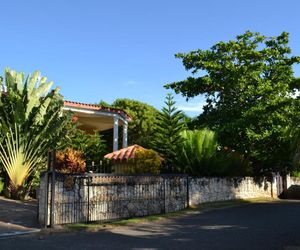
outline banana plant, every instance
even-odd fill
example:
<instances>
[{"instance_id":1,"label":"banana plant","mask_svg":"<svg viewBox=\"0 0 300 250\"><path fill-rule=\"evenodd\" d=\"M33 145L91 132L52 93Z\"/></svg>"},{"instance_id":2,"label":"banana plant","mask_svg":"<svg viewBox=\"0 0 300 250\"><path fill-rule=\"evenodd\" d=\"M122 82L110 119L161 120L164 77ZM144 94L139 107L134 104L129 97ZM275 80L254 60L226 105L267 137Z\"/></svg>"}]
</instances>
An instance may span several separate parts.
<instances>
[{"instance_id":1,"label":"banana plant","mask_svg":"<svg viewBox=\"0 0 300 250\"><path fill-rule=\"evenodd\" d=\"M53 82L48 82L46 77L41 77L39 72L37 71L32 75L25 78L23 73L16 72L7 68L5 71L5 79L0 80L0 90L2 90L0 94L0 130L2 138L0 140L0 163L6 172L10 180L9 189L13 198L21 198L20 194L30 190L23 190L30 185L26 182L31 175L37 170L39 166L45 165L47 148L54 146L61 136L65 122L64 116L62 114L63 100L58 88L51 90Z\"/></svg>"}]
</instances>

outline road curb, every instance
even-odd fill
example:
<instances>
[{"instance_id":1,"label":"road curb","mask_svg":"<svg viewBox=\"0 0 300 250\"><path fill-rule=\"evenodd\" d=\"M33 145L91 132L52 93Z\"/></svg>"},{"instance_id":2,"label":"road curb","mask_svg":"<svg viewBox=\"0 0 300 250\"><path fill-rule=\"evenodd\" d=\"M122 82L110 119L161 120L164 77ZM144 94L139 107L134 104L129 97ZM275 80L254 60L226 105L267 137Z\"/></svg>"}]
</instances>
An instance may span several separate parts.
<instances>
[{"instance_id":1,"label":"road curb","mask_svg":"<svg viewBox=\"0 0 300 250\"><path fill-rule=\"evenodd\" d=\"M37 233L41 231L41 229L33 229L35 230L25 231L16 231L8 233L0 233L0 240L5 238L17 236L29 234Z\"/></svg>"}]
</instances>

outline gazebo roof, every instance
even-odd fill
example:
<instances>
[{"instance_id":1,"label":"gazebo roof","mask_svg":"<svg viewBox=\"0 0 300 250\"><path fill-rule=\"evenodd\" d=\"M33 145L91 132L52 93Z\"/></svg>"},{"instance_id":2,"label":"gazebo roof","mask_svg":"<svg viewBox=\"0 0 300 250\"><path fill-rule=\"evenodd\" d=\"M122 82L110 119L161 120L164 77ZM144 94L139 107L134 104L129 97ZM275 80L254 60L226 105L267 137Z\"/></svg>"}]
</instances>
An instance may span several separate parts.
<instances>
[{"instance_id":1,"label":"gazebo roof","mask_svg":"<svg viewBox=\"0 0 300 250\"><path fill-rule=\"evenodd\" d=\"M83 109L98 111L102 111L112 113L118 114L124 116L125 119L126 117L126 120L131 121L132 119L132 117L127 113L124 110L110 107L106 107L101 105L97 105L84 103L78 102L64 100L64 106L67 107L71 107Z\"/></svg>"},{"instance_id":2,"label":"gazebo roof","mask_svg":"<svg viewBox=\"0 0 300 250\"><path fill-rule=\"evenodd\" d=\"M116 161L126 161L126 160L134 158L135 154L137 150L146 150L146 149L136 144L131 146L130 146L113 152L105 155L104 158Z\"/></svg>"},{"instance_id":3,"label":"gazebo roof","mask_svg":"<svg viewBox=\"0 0 300 250\"><path fill-rule=\"evenodd\" d=\"M79 128L88 132L103 131L114 128L115 118L119 119L118 120L117 125L121 125L126 124L132 120L132 117L123 110L121 109L114 108L84 103L71 101L64 101L64 110L73 112L74 113L73 117L76 122L77 120L79 124Z\"/></svg>"}]
</instances>

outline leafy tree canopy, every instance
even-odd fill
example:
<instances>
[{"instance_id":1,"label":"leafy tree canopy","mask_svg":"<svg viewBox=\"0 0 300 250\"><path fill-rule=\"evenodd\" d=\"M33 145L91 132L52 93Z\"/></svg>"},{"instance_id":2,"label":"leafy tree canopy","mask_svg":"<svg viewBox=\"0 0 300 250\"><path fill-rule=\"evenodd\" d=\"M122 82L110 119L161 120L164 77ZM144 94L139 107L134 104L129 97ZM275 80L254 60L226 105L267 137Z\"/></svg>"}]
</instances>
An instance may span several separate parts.
<instances>
[{"instance_id":1,"label":"leafy tree canopy","mask_svg":"<svg viewBox=\"0 0 300 250\"><path fill-rule=\"evenodd\" d=\"M100 100L98 104L98 105L107 107L111 107L111 105L105 101L104 100Z\"/></svg>"},{"instance_id":2,"label":"leafy tree canopy","mask_svg":"<svg viewBox=\"0 0 300 250\"><path fill-rule=\"evenodd\" d=\"M289 159L287 127L296 124L297 112L296 108L299 104L299 99L294 97L296 91L299 87L299 80L295 80L292 66L300 62L300 56L291 56L291 50L288 45L289 35L285 32L276 37L268 37L248 31L228 42L220 42L212 46L210 50L199 50L186 53L180 53L175 56L181 59L186 70L191 70L192 76L182 81L169 84L165 86L172 89L188 98L203 94L207 97L203 113L199 117L199 124L217 130L222 144L254 157L266 167L286 166Z\"/></svg>"}]
</instances>

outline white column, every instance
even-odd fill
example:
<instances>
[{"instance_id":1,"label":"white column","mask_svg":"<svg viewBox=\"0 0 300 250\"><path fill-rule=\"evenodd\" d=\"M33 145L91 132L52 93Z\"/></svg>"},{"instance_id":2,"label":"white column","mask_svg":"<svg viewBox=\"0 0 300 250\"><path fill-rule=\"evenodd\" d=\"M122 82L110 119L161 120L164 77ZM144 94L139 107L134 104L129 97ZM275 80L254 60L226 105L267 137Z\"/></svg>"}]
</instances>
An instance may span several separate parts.
<instances>
[{"instance_id":1,"label":"white column","mask_svg":"<svg viewBox=\"0 0 300 250\"><path fill-rule=\"evenodd\" d=\"M119 121L118 116L115 116L114 119L113 135L113 151L119 150L118 149L118 119Z\"/></svg>"},{"instance_id":2,"label":"white column","mask_svg":"<svg viewBox=\"0 0 300 250\"><path fill-rule=\"evenodd\" d=\"M123 148L126 148L128 145L128 125L126 121L124 121L123 126Z\"/></svg>"}]
</instances>

